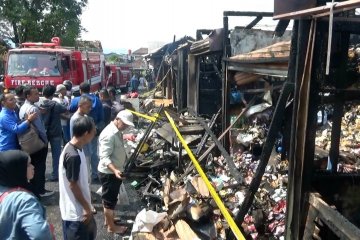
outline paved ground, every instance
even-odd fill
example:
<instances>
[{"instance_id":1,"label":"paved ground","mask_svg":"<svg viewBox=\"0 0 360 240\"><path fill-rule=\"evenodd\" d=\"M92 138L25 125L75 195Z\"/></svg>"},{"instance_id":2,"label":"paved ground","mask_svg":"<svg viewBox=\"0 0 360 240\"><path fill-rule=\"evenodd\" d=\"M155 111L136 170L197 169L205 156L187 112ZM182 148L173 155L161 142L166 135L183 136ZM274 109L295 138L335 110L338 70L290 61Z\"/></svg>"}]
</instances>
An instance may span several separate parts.
<instances>
[{"instance_id":1,"label":"paved ground","mask_svg":"<svg viewBox=\"0 0 360 240\"><path fill-rule=\"evenodd\" d=\"M55 229L56 239L63 239L62 231L61 218L59 206L59 191L57 182L46 182L46 188L56 192L53 196L43 199L42 198L42 202L46 208L48 221L54 225ZM91 184L91 188L93 204L97 210L97 215L96 213L95 218L97 225L97 240L118 239L127 239L127 237L130 233L131 225L129 225L129 230L125 236L116 235L107 233L106 227L103 227L103 211L101 203L101 198L96 192L100 187L99 183ZM130 180L125 180L125 187L128 194L130 205L118 205L116 212L116 215L125 220L128 219L134 219L136 215L142 208L142 204L139 199L138 193L130 186ZM49 177L51 170L51 160L52 162L51 154L49 148L49 152L47 160L47 167L46 176Z\"/></svg>"}]
</instances>

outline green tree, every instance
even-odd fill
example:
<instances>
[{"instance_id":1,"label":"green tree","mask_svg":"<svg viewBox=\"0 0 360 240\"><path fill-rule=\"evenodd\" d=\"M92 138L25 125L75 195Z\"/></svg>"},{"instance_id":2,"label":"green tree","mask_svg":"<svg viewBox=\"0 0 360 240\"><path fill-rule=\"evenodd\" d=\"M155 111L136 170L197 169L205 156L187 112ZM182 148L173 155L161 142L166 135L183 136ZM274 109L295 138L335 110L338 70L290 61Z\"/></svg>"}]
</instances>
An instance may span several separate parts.
<instances>
[{"instance_id":1,"label":"green tree","mask_svg":"<svg viewBox=\"0 0 360 240\"><path fill-rule=\"evenodd\" d=\"M83 9L87 4L89 0L0 0L0 16L12 28L12 37L15 43L19 43L28 41L41 42L49 42L52 37L56 36L60 37L62 41L62 45L74 46L76 38L80 36L82 30L86 30L81 25L80 17Z\"/></svg>"},{"instance_id":2,"label":"green tree","mask_svg":"<svg viewBox=\"0 0 360 240\"><path fill-rule=\"evenodd\" d=\"M120 62L120 59L118 55L114 54L111 55L106 58L106 59L108 62L115 63Z\"/></svg>"}]
</instances>

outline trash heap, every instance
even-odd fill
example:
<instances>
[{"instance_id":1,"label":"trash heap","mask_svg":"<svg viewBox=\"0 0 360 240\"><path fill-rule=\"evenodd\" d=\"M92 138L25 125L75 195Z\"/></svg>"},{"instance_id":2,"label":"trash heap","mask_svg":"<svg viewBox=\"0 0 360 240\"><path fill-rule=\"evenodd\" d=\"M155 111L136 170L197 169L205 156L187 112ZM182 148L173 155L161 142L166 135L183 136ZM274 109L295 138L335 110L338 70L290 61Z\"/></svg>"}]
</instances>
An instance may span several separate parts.
<instances>
[{"instance_id":1,"label":"trash heap","mask_svg":"<svg viewBox=\"0 0 360 240\"><path fill-rule=\"evenodd\" d=\"M345 107L346 111L342 119L341 128L341 136L339 149L340 153L338 167L338 172L344 172L351 173L360 172L360 105L351 104ZM331 139L331 129L332 123L331 119L323 123L323 126L320 127L316 134L316 154L320 163L321 161L319 168L323 170L326 169L327 163L327 156L329 155Z\"/></svg>"},{"instance_id":2,"label":"trash heap","mask_svg":"<svg viewBox=\"0 0 360 240\"><path fill-rule=\"evenodd\" d=\"M252 205L245 217L242 226L246 234L250 235L252 239L283 239L285 228L286 196L288 160L281 160L281 154L275 151L275 147L269 159L269 163L262 178L259 188L255 195ZM254 126L250 126L245 130L239 133L236 139L243 147L233 154L235 163L244 177L240 190L234 191L238 201L238 204L233 212L235 214L245 197L247 188L252 181L259 163L259 159L261 152L262 146L265 141L268 124L257 126L254 123Z\"/></svg>"},{"instance_id":3,"label":"trash heap","mask_svg":"<svg viewBox=\"0 0 360 240\"><path fill-rule=\"evenodd\" d=\"M145 146L140 152L137 157L130 175L134 175L132 185L138 191L146 206L137 216L133 227L132 234L133 239L228 239L229 226L212 197L204 181L195 170L185 174L191 163L185 151L181 146L166 119L162 118L151 131ZM270 122L271 110L269 105L259 111L253 111L241 129L235 130L233 149L231 158L242 177L238 182L232 175L225 156L211 153L201 162L201 166L226 207L233 218L237 215L247 193L247 189L253 178L259 163L259 159ZM288 161L280 159L280 154L275 147L252 205L241 226L244 235L253 239L283 239L285 228L286 194L287 175ZM173 116L178 123L179 129L191 149L194 153L205 132L199 124L196 117L188 116L177 116ZM133 150L140 141L146 130L140 130L137 134L135 141L131 143ZM204 150L212 144L213 140L209 140L205 143ZM210 119L203 119L208 123Z\"/></svg>"}]
</instances>

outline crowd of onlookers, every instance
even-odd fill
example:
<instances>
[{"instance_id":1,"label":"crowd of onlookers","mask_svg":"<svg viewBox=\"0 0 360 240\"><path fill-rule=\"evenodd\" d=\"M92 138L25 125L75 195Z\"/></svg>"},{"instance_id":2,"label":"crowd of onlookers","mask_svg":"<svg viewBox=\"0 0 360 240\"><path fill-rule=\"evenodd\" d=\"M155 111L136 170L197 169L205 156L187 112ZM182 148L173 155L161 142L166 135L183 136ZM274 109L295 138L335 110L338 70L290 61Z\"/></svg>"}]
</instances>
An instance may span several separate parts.
<instances>
[{"instance_id":1,"label":"crowd of onlookers","mask_svg":"<svg viewBox=\"0 0 360 240\"><path fill-rule=\"evenodd\" d=\"M127 157L123 142L123 131L130 126L134 126L132 113L125 109L131 109L128 103L121 103L117 98L116 89L112 87L100 90L98 95L91 93L89 83L83 83L79 86L80 94L76 97L72 96L72 85L70 81L64 81L64 83L56 86L50 85L44 86L41 98L37 88L33 86L18 86L13 93L7 92L0 95L1 108L0 115L0 239L53 239L52 228L47 222L44 209L39 200L51 196L55 193L44 188L46 181L58 181L60 197L59 203L62 220L64 239L96 239L96 225L93 215L97 212L92 205L89 185L95 181L100 182L102 186L102 201L104 209L104 222L109 232L122 233L126 232L126 227L118 225L114 222L114 211L123 175L123 168ZM27 153L23 151L18 139L20 135L24 134L31 128L35 128L40 139L45 143L43 148L35 152ZM51 150L52 167L50 177L46 180L46 161L48 153L48 144Z\"/></svg>"}]
</instances>

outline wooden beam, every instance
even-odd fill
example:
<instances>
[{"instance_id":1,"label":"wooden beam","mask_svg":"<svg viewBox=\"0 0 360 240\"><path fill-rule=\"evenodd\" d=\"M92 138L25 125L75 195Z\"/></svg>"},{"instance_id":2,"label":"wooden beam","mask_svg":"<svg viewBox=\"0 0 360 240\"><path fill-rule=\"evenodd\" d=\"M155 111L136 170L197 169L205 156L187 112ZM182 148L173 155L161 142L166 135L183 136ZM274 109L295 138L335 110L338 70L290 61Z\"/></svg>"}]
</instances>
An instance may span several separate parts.
<instances>
[{"instance_id":1,"label":"wooden beam","mask_svg":"<svg viewBox=\"0 0 360 240\"><path fill-rule=\"evenodd\" d=\"M227 69L227 63L224 61L222 61L222 66L223 74L221 75L222 81L222 116L222 132L225 132L225 130L230 124L230 116L229 112L230 106L230 89L231 87L230 82L228 78L229 73ZM224 11L223 22L223 27L224 31L223 40L223 58L227 58L231 56L231 52L230 41L228 33L229 33L228 16L226 16ZM230 142L229 133L225 133L225 137L222 141L223 145L228 152L230 151Z\"/></svg>"},{"instance_id":2,"label":"wooden beam","mask_svg":"<svg viewBox=\"0 0 360 240\"><path fill-rule=\"evenodd\" d=\"M273 17L274 20L285 19L296 19L310 17L316 18L320 17L327 16L330 14L331 5L325 5L323 6L317 7L298 11L287 13L277 15ZM347 0L349 1L337 2L333 7L333 9L334 13L346 11L354 9L358 7L360 7L360 0Z\"/></svg>"},{"instance_id":3,"label":"wooden beam","mask_svg":"<svg viewBox=\"0 0 360 240\"><path fill-rule=\"evenodd\" d=\"M318 211L312 206L310 206L308 213L308 214L304 231L303 239L312 239L313 233L314 235L315 227L315 220L318 215Z\"/></svg>"},{"instance_id":4,"label":"wooden beam","mask_svg":"<svg viewBox=\"0 0 360 240\"><path fill-rule=\"evenodd\" d=\"M254 20L245 27L245 29L251 29L261 20L262 20L263 17L261 16L257 16Z\"/></svg>"},{"instance_id":5,"label":"wooden beam","mask_svg":"<svg viewBox=\"0 0 360 240\"><path fill-rule=\"evenodd\" d=\"M309 197L309 201L310 205L316 209L319 213L322 220L340 239L358 239L360 235L360 229L347 220L344 216L337 211L331 207L314 193L310 193Z\"/></svg>"},{"instance_id":6,"label":"wooden beam","mask_svg":"<svg viewBox=\"0 0 360 240\"><path fill-rule=\"evenodd\" d=\"M304 129L300 127L298 121L304 117L304 115L299 113L299 109L302 104L300 102L303 96L300 92L302 79L305 72L308 71L308 62L306 65L309 50L308 49L311 44L313 38L312 33L313 29L310 25L310 21L306 20L297 20L298 24L296 31L298 35L296 43L296 59L295 63L289 63L289 67L295 65L295 69L291 72L289 72L291 80L295 82L294 102L293 109L291 134L289 156L289 177L287 197L286 216L286 239L300 239L300 216L303 212L302 210L301 201L303 194L303 164L304 158L299 156L298 152L299 150L298 143L301 139L300 134L304 134ZM294 55L295 51L292 51L292 55ZM295 57L290 56L290 60Z\"/></svg>"},{"instance_id":7,"label":"wooden beam","mask_svg":"<svg viewBox=\"0 0 360 240\"><path fill-rule=\"evenodd\" d=\"M342 118L344 114L344 103L341 96L337 95L335 99L333 116L333 122L331 130L331 145L329 153L330 160L331 164L331 169L330 167L331 172L335 173L337 172L337 168L339 155L339 147L341 135L341 126Z\"/></svg>"},{"instance_id":8,"label":"wooden beam","mask_svg":"<svg viewBox=\"0 0 360 240\"><path fill-rule=\"evenodd\" d=\"M248 11L250 12L234 11L224 11L223 14L224 17L229 16L246 16L250 17L255 16L269 17L273 17L273 13L271 12L254 12Z\"/></svg>"}]
</instances>

